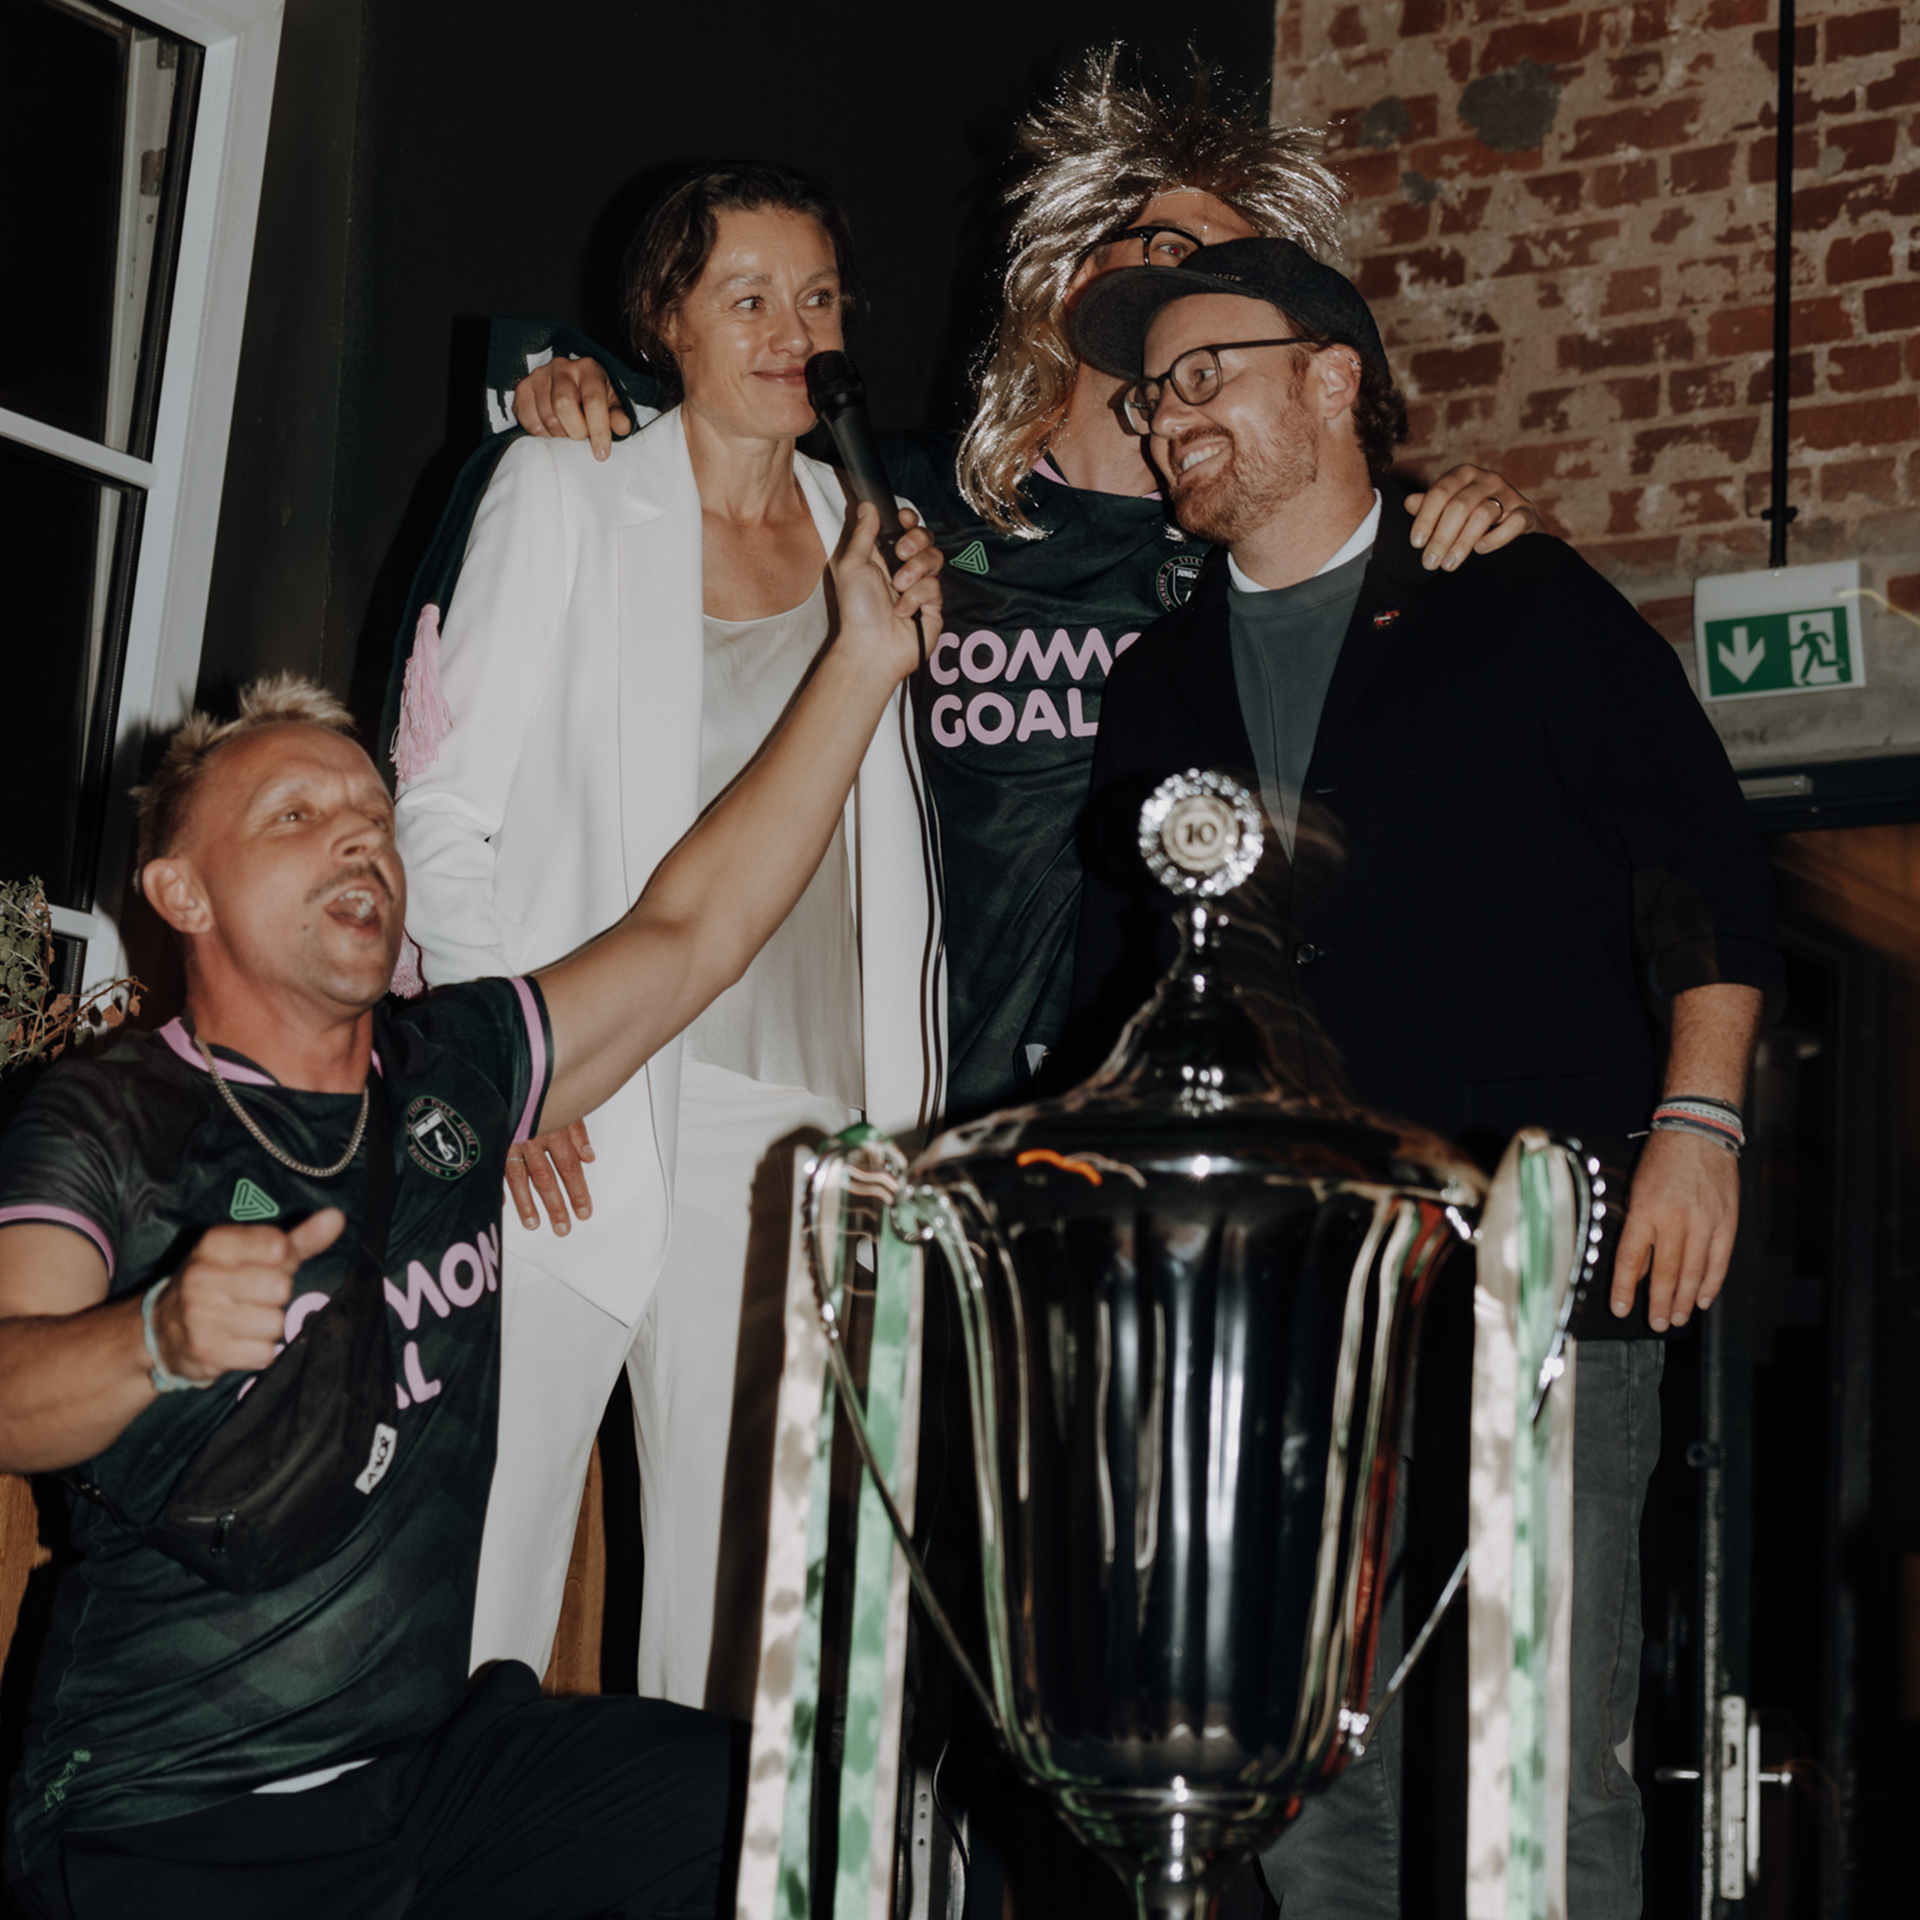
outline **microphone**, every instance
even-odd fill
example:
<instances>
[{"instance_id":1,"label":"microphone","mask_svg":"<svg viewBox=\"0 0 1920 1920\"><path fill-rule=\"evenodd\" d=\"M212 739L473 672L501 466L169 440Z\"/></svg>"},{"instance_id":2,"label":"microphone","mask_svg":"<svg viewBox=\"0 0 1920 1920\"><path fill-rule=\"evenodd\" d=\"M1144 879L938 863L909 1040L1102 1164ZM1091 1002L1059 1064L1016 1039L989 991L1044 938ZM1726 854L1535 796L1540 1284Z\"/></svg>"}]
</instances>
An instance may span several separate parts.
<instances>
[{"instance_id":1,"label":"microphone","mask_svg":"<svg viewBox=\"0 0 1920 1920\"><path fill-rule=\"evenodd\" d=\"M879 542L890 574L896 566L896 545L904 531L866 407L864 385L850 358L842 351L824 351L813 354L804 365L809 397L819 417L830 431L857 500L874 504L880 515Z\"/></svg>"}]
</instances>

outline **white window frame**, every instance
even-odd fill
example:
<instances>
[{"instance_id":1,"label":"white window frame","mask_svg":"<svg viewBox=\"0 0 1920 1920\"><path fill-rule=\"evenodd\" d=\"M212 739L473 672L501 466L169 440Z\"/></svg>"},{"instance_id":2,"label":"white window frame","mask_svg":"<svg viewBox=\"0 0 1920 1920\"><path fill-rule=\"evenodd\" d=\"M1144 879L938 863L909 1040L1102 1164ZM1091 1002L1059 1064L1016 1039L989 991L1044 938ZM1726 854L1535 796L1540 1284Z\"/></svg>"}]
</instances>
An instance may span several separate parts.
<instances>
[{"instance_id":1,"label":"white window frame","mask_svg":"<svg viewBox=\"0 0 1920 1920\"><path fill-rule=\"evenodd\" d=\"M87 941L84 976L93 982L125 973L128 950L119 923L132 852L132 814L126 791L139 775L138 756L151 727L176 723L191 708L199 669L285 0L118 0L128 12L204 50L151 457L143 461L0 407L0 437L144 491L145 503L126 638L111 768L92 913L53 908L55 931Z\"/></svg>"}]
</instances>

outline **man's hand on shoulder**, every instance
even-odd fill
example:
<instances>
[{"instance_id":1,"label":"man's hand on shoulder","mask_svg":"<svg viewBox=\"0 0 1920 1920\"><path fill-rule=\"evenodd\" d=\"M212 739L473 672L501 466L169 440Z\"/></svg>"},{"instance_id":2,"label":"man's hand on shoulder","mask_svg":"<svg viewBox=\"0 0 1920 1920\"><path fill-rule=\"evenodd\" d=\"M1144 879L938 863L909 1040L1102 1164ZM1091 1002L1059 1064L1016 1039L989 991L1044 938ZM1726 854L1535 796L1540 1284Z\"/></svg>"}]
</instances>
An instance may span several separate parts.
<instances>
[{"instance_id":1,"label":"man's hand on shoulder","mask_svg":"<svg viewBox=\"0 0 1920 1920\"><path fill-rule=\"evenodd\" d=\"M566 1236L576 1215L583 1223L592 1213L592 1201L583 1163L591 1163L595 1157L584 1121L576 1120L569 1125L535 1137L509 1149L506 1158L506 1181L509 1194L524 1227L536 1231L541 1223L535 1196L544 1204L555 1235Z\"/></svg>"},{"instance_id":2,"label":"man's hand on shoulder","mask_svg":"<svg viewBox=\"0 0 1920 1920\"><path fill-rule=\"evenodd\" d=\"M1422 551L1425 569L1455 571L1470 554L1490 554L1526 533L1544 530L1544 518L1525 496L1497 473L1464 463L1448 470L1425 491L1407 495L1404 506L1415 516L1409 539L1416 550Z\"/></svg>"},{"instance_id":3,"label":"man's hand on shoulder","mask_svg":"<svg viewBox=\"0 0 1920 1920\"><path fill-rule=\"evenodd\" d=\"M1706 1309L1718 1295L1726 1277L1738 1222L1740 1189L1738 1159L1714 1141L1681 1131L1652 1133L1634 1175L1612 1283L1610 1305L1616 1318L1628 1315L1638 1284L1650 1267L1649 1324L1655 1333L1686 1324L1695 1309Z\"/></svg>"},{"instance_id":4,"label":"man's hand on shoulder","mask_svg":"<svg viewBox=\"0 0 1920 1920\"><path fill-rule=\"evenodd\" d=\"M294 1277L302 1264L334 1243L345 1225L345 1214L328 1207L289 1231L262 1225L221 1225L206 1232L157 1302L154 1313L155 1339L168 1370L195 1381L212 1381L231 1371L256 1372L271 1364L283 1335L285 1309L292 1296Z\"/></svg>"},{"instance_id":5,"label":"man's hand on shoulder","mask_svg":"<svg viewBox=\"0 0 1920 1920\"><path fill-rule=\"evenodd\" d=\"M521 427L532 437L562 437L590 441L595 459L604 460L609 456L612 438L628 436L632 430L632 421L621 405L617 389L598 362L588 358L568 359L557 356L522 379L514 390L514 414Z\"/></svg>"}]
</instances>

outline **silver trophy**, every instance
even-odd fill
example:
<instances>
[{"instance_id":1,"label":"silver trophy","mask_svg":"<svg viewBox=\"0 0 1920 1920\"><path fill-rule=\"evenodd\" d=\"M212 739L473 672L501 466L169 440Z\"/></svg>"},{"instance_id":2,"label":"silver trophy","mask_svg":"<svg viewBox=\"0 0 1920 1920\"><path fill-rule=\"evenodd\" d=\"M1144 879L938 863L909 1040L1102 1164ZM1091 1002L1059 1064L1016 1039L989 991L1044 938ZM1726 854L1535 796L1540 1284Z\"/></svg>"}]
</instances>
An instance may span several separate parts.
<instances>
[{"instance_id":1,"label":"silver trophy","mask_svg":"<svg viewBox=\"0 0 1920 1920\"><path fill-rule=\"evenodd\" d=\"M1204 1914L1211 1885L1341 1772L1364 1741L1403 1416L1421 1307L1450 1249L1469 1234L1483 1183L1436 1140L1406 1133L1281 1069L1274 1010L1237 979L1232 901L1261 856L1261 818L1245 791L1220 776L1195 772L1163 783L1142 812L1141 853L1176 901L1181 953L1099 1074L1066 1096L993 1116L940 1137L913 1168L878 1134L822 1152L810 1177L811 1221L844 1221L851 1203L882 1201L897 1235L935 1247L958 1295L968 1368L981 1538L987 1673L970 1662L902 1535L921 1598L1014 1759L1078 1834L1133 1884L1143 1916ZM845 1272L837 1228L815 1235L814 1260L832 1336L831 1276ZM860 1405L837 1340L829 1353L857 1430Z\"/></svg>"}]
</instances>

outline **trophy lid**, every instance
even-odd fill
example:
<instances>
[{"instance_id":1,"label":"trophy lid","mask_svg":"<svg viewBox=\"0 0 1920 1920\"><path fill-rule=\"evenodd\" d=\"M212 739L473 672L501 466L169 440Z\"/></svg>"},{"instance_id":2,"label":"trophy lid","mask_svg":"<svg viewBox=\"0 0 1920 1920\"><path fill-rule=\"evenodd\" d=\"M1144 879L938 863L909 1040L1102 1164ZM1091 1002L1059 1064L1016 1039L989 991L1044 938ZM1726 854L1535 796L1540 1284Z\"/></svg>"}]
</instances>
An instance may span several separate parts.
<instances>
[{"instance_id":1,"label":"trophy lid","mask_svg":"<svg viewBox=\"0 0 1920 1920\"><path fill-rule=\"evenodd\" d=\"M1065 1141L1176 1160L1202 1153L1214 1167L1226 1156L1329 1172L1336 1161L1349 1177L1443 1188L1459 1199L1477 1195L1480 1181L1459 1155L1438 1138L1369 1111L1348 1090L1337 1054L1302 997L1276 914L1259 899L1255 878L1267 841L1261 809L1245 787L1218 771L1193 769L1162 781L1141 808L1138 831L1139 852L1149 872L1170 894L1181 949L1152 996L1129 1022L1109 1058L1090 1078L1063 1095L992 1115L941 1135L920 1162L928 1168L955 1158L1057 1147Z\"/></svg>"}]
</instances>

